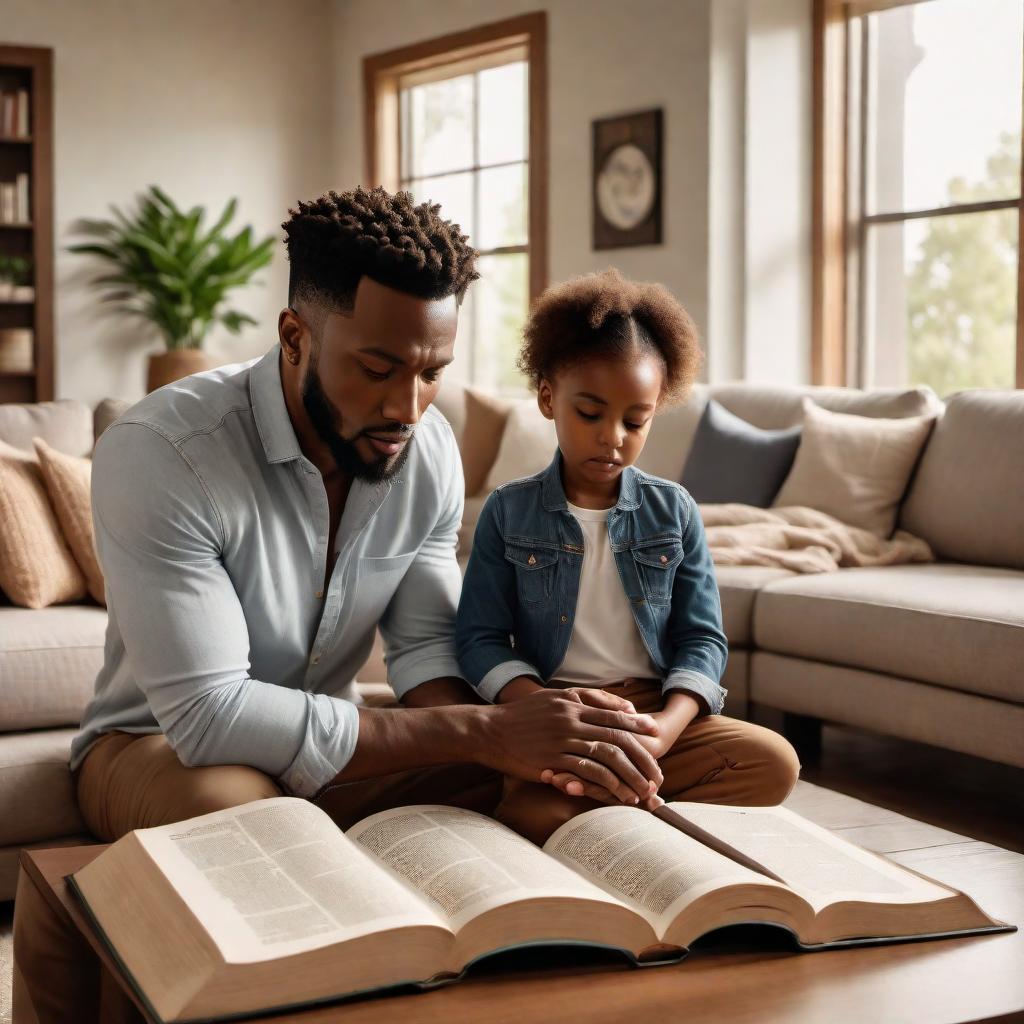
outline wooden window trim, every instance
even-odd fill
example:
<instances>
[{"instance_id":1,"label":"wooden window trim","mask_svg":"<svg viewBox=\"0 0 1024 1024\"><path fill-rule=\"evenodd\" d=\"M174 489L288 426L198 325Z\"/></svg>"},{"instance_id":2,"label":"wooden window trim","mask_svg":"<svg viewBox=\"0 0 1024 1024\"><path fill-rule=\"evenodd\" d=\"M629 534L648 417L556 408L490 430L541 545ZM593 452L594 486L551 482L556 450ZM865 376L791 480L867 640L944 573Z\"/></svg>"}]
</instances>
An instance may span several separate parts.
<instances>
[{"instance_id":1,"label":"wooden window trim","mask_svg":"<svg viewBox=\"0 0 1024 1024\"><path fill-rule=\"evenodd\" d=\"M366 57L363 62L364 106L365 178L368 186L380 185L394 192L399 186L399 80L406 74L424 72L458 62L471 61L493 52L523 46L529 63L529 136L528 169L529 295L531 302L548 286L548 172L547 139L548 132L547 13L534 12Z\"/></svg>"},{"instance_id":2,"label":"wooden window trim","mask_svg":"<svg viewBox=\"0 0 1024 1024\"><path fill-rule=\"evenodd\" d=\"M850 19L899 6L904 6L925 0L813 0L813 123L811 381L820 385L844 386L851 382L850 363L856 355L856 339L852 331L848 281L853 260L858 260L863 219L851 224L851 183L848 164L850 119L848 77L851 56ZM1024 181L1019 202L983 204L995 208L1018 206L1018 270L1015 387L1024 389ZM905 220L941 211L925 211L895 216L875 215L868 220ZM1022 172L1024 176L1024 126L1022 122Z\"/></svg>"}]
</instances>

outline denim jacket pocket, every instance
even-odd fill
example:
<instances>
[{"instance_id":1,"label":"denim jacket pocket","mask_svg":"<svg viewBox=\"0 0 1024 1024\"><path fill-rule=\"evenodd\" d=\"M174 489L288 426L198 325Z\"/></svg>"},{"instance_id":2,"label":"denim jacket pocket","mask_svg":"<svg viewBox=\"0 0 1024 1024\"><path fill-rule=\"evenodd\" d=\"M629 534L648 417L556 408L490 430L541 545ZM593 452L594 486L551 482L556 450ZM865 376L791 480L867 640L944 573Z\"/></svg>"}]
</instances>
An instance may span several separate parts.
<instances>
[{"instance_id":1,"label":"denim jacket pocket","mask_svg":"<svg viewBox=\"0 0 1024 1024\"><path fill-rule=\"evenodd\" d=\"M639 542L633 549L633 555L637 570L647 599L653 603L666 603L670 601L676 568L682 560L684 554L681 540L677 537L662 538Z\"/></svg>"},{"instance_id":2,"label":"denim jacket pocket","mask_svg":"<svg viewBox=\"0 0 1024 1024\"><path fill-rule=\"evenodd\" d=\"M521 543L506 543L505 558L515 567L518 597L525 603L536 603L549 599L552 593L557 566L558 553L554 550L531 546Z\"/></svg>"}]
</instances>

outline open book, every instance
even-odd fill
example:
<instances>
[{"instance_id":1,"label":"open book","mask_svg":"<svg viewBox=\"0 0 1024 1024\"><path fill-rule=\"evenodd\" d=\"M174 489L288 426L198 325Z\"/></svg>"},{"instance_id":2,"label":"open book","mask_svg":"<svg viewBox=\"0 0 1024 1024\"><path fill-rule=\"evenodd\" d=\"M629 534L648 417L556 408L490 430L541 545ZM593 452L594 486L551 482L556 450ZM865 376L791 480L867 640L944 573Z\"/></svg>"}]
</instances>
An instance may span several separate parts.
<instances>
[{"instance_id":1,"label":"open book","mask_svg":"<svg viewBox=\"0 0 1024 1024\"><path fill-rule=\"evenodd\" d=\"M638 964L676 962L697 937L735 923L769 923L792 931L799 949L1013 929L990 918L967 896L849 843L784 808L678 803L667 805L788 881L785 885L743 866L640 809L610 806L581 814L554 833L542 850L485 815L445 806L410 806L374 814L342 834L326 814L305 800L281 797L201 816L185 822L129 833L68 879L88 914L154 1017L165 1022L211 1020L322 1001L399 984L432 985L455 979L475 960L503 949L530 944L589 944L621 949Z\"/></svg>"}]
</instances>

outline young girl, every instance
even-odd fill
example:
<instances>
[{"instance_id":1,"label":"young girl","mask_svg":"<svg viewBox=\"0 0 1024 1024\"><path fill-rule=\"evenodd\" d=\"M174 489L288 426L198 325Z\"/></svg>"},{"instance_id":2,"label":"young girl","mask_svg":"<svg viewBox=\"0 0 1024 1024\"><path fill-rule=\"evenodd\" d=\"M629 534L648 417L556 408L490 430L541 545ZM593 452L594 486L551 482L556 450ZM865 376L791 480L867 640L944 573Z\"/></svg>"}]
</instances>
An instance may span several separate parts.
<instances>
[{"instance_id":1,"label":"young girl","mask_svg":"<svg viewBox=\"0 0 1024 1024\"><path fill-rule=\"evenodd\" d=\"M611 269L550 288L537 302L527 324L519 364L534 385L541 414L554 421L559 446L549 467L537 475L501 485L488 498L479 517L458 611L456 637L462 673L485 699L498 703L526 699L545 687L565 687L574 700L649 714L659 726L656 735L638 737L609 729L609 739L628 758L639 742L658 760L662 798L749 805L781 803L795 783L800 767L790 743L771 730L720 715L726 691L719 685L728 654L715 575L696 503L680 485L634 469L657 410L686 396L701 360L695 328L686 310L660 285L629 282ZM543 784L508 780L496 816L538 843L574 814L621 798L608 753L573 749L574 772L544 772ZM646 791L630 792L627 802L650 804L657 784L652 779Z\"/></svg>"}]
</instances>

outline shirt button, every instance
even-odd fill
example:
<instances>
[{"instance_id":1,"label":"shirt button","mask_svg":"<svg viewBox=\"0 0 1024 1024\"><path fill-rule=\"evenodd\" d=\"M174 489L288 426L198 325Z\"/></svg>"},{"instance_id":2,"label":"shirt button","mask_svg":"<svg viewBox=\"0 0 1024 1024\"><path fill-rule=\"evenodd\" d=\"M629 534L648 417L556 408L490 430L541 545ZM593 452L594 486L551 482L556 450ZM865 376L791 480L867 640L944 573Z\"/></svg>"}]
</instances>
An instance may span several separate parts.
<instances>
[{"instance_id":1,"label":"shirt button","mask_svg":"<svg viewBox=\"0 0 1024 1024\"><path fill-rule=\"evenodd\" d=\"M322 590L318 590L315 594L315 598L321 599L323 596L323 592Z\"/></svg>"},{"instance_id":2,"label":"shirt button","mask_svg":"<svg viewBox=\"0 0 1024 1024\"><path fill-rule=\"evenodd\" d=\"M311 664L316 664L320 661L319 656L315 655L311 658Z\"/></svg>"},{"instance_id":3,"label":"shirt button","mask_svg":"<svg viewBox=\"0 0 1024 1024\"><path fill-rule=\"evenodd\" d=\"M568 616L564 614L560 616L560 620L563 624L568 622Z\"/></svg>"}]
</instances>

